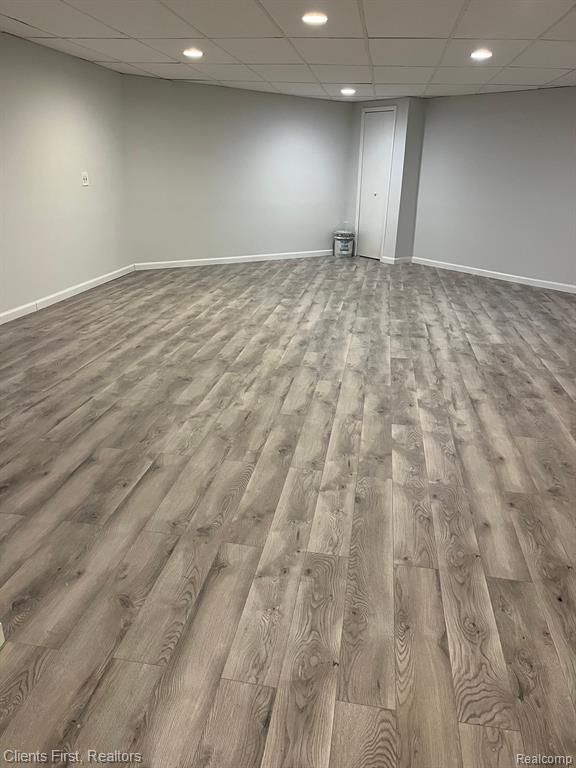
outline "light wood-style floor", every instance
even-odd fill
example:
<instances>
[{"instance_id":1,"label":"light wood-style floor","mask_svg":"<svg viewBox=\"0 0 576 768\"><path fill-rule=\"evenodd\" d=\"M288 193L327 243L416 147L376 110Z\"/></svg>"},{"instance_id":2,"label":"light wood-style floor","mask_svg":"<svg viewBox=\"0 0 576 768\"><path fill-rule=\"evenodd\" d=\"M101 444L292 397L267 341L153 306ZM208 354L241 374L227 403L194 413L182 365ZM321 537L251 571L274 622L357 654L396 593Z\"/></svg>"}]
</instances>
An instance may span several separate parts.
<instances>
[{"instance_id":1,"label":"light wood-style floor","mask_svg":"<svg viewBox=\"0 0 576 768\"><path fill-rule=\"evenodd\" d=\"M388 267L368 260L330 258L136 273L0 328L0 616L8 642L0 652L0 750L138 751L150 768L504 768L515 765L517 753L576 755L576 297L417 266Z\"/></svg>"}]
</instances>

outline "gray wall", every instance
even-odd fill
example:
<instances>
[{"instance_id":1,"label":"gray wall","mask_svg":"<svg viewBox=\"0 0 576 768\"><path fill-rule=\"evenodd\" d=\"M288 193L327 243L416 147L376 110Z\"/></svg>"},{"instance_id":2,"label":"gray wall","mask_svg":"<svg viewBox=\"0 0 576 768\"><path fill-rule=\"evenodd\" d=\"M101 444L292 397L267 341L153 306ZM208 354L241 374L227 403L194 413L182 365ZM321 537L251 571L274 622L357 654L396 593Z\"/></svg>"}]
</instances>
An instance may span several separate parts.
<instances>
[{"instance_id":1,"label":"gray wall","mask_svg":"<svg viewBox=\"0 0 576 768\"><path fill-rule=\"evenodd\" d=\"M415 257L540 279L576 284L576 87L521 92L431 99L427 104L416 230Z\"/></svg>"},{"instance_id":2,"label":"gray wall","mask_svg":"<svg viewBox=\"0 0 576 768\"><path fill-rule=\"evenodd\" d=\"M349 181L349 151L354 107L348 104L184 83L172 83L136 78L125 79L127 106L127 150L130 259L135 262L229 257L260 254L322 250L331 247L331 232L344 221Z\"/></svg>"},{"instance_id":3,"label":"gray wall","mask_svg":"<svg viewBox=\"0 0 576 768\"><path fill-rule=\"evenodd\" d=\"M114 270L128 263L122 235L124 191L123 101L121 76L91 64L7 35L0 34L0 311L17 307ZM91 186L82 189L80 178L81 170L89 171Z\"/></svg>"}]
</instances>

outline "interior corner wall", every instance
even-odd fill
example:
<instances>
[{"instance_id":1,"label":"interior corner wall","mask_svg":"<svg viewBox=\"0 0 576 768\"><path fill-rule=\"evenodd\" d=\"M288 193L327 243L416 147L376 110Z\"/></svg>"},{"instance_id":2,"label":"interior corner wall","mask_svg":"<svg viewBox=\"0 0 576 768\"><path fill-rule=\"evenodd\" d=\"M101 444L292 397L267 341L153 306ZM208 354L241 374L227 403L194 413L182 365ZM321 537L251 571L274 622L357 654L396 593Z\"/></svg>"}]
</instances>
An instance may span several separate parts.
<instances>
[{"instance_id":1,"label":"interior corner wall","mask_svg":"<svg viewBox=\"0 0 576 768\"><path fill-rule=\"evenodd\" d=\"M428 99L420 179L414 258L419 261L456 265L465 270L479 270L576 286L576 88L555 88L506 93Z\"/></svg>"},{"instance_id":2,"label":"interior corner wall","mask_svg":"<svg viewBox=\"0 0 576 768\"><path fill-rule=\"evenodd\" d=\"M349 183L348 160L353 117L352 104L219 87L130 77L126 81L128 220L131 258L135 263L244 257L263 254L316 252L331 249L333 229L343 224Z\"/></svg>"},{"instance_id":3,"label":"interior corner wall","mask_svg":"<svg viewBox=\"0 0 576 768\"><path fill-rule=\"evenodd\" d=\"M116 270L129 262L123 238L124 170L122 76L100 67L9 35L0 35L0 314ZM90 186L81 187L82 170L89 172Z\"/></svg>"}]
</instances>

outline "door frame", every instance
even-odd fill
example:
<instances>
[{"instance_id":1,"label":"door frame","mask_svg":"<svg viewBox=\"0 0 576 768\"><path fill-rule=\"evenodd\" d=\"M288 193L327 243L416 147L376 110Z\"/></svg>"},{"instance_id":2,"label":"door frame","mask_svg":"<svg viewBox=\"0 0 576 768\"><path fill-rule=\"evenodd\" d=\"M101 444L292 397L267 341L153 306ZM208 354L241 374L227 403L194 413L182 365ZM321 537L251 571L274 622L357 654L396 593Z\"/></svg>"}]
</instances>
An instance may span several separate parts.
<instances>
[{"instance_id":1,"label":"door frame","mask_svg":"<svg viewBox=\"0 0 576 768\"><path fill-rule=\"evenodd\" d=\"M380 241L379 258L380 262L384 261L383 251L385 242L385 237L387 229L390 200L390 192L393 168L396 137L397 107L395 104L386 106L364 107L361 114L361 121L357 184L355 227L357 239L357 247L360 243L360 236L359 229L360 217L361 185L362 183L365 119L366 114L376 112L393 112L394 117L392 129L393 133L392 140L391 164L388 191L388 197L385 217L382 226Z\"/></svg>"}]
</instances>

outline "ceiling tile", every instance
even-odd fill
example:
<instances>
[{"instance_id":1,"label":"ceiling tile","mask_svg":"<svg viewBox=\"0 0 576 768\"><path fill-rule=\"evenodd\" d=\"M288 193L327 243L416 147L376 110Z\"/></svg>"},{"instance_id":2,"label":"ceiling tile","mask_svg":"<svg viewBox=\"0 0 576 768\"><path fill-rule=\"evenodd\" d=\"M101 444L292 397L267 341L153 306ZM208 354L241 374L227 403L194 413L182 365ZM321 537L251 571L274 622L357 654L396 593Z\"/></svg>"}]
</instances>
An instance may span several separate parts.
<instances>
[{"instance_id":1,"label":"ceiling tile","mask_svg":"<svg viewBox=\"0 0 576 768\"><path fill-rule=\"evenodd\" d=\"M161 78L172 79L189 79L205 81L209 78L204 74L197 71L191 67L185 64L175 63L142 63L139 67L148 73Z\"/></svg>"},{"instance_id":2,"label":"ceiling tile","mask_svg":"<svg viewBox=\"0 0 576 768\"><path fill-rule=\"evenodd\" d=\"M572 7L574 0L471 0L470 4L460 20L454 33L455 38L468 37L466 38L531 39L537 37Z\"/></svg>"},{"instance_id":3,"label":"ceiling tile","mask_svg":"<svg viewBox=\"0 0 576 768\"><path fill-rule=\"evenodd\" d=\"M263 5L286 35L290 37L363 37L363 28L356 0L299 0L262 0ZM322 26L314 26L306 25L302 20L302 16L308 11L318 11L326 13L329 22Z\"/></svg>"},{"instance_id":4,"label":"ceiling tile","mask_svg":"<svg viewBox=\"0 0 576 768\"><path fill-rule=\"evenodd\" d=\"M538 86L516 85L507 85L491 84L492 83L481 86L478 93L489 93L510 92L514 92L528 90L534 90Z\"/></svg>"},{"instance_id":5,"label":"ceiling tile","mask_svg":"<svg viewBox=\"0 0 576 768\"><path fill-rule=\"evenodd\" d=\"M477 92L479 87L477 84L430 84L424 93L426 97L450 96L465 95L469 95Z\"/></svg>"},{"instance_id":6,"label":"ceiling tile","mask_svg":"<svg viewBox=\"0 0 576 768\"><path fill-rule=\"evenodd\" d=\"M544 36L544 38L554 40L576 40L576 7L572 11L547 32Z\"/></svg>"},{"instance_id":7,"label":"ceiling tile","mask_svg":"<svg viewBox=\"0 0 576 768\"><path fill-rule=\"evenodd\" d=\"M125 38L109 39L79 38L74 41L79 44L109 56L119 61L128 62L167 62L172 59L165 54L153 49L138 41Z\"/></svg>"},{"instance_id":8,"label":"ceiling tile","mask_svg":"<svg viewBox=\"0 0 576 768\"><path fill-rule=\"evenodd\" d=\"M222 85L229 88L267 92L277 93L277 89L272 85L266 82L246 81L236 81L232 82L224 82Z\"/></svg>"},{"instance_id":9,"label":"ceiling tile","mask_svg":"<svg viewBox=\"0 0 576 768\"><path fill-rule=\"evenodd\" d=\"M442 60L442 66L464 66L485 67L487 64L492 67L503 66L507 65L531 43L527 40L488 40L454 39L449 41ZM470 54L478 48L487 48L492 51L493 55L488 62L480 63L470 59Z\"/></svg>"},{"instance_id":10,"label":"ceiling tile","mask_svg":"<svg viewBox=\"0 0 576 768\"><path fill-rule=\"evenodd\" d=\"M286 64L301 63L301 58L288 41L282 38L230 38L218 40L218 45L243 63L252 64Z\"/></svg>"},{"instance_id":11,"label":"ceiling tile","mask_svg":"<svg viewBox=\"0 0 576 768\"><path fill-rule=\"evenodd\" d=\"M109 63L101 61L97 62L99 66L115 71L122 74L134 75L151 77L151 74L133 65L117 62Z\"/></svg>"},{"instance_id":12,"label":"ceiling tile","mask_svg":"<svg viewBox=\"0 0 576 768\"><path fill-rule=\"evenodd\" d=\"M494 78L490 82L494 84L527 85L542 85L568 73L569 70L529 67L508 67L503 70Z\"/></svg>"},{"instance_id":13,"label":"ceiling tile","mask_svg":"<svg viewBox=\"0 0 576 768\"><path fill-rule=\"evenodd\" d=\"M576 69L574 71L564 74L550 83L550 85L557 86L576 86Z\"/></svg>"},{"instance_id":14,"label":"ceiling tile","mask_svg":"<svg viewBox=\"0 0 576 768\"><path fill-rule=\"evenodd\" d=\"M115 57L92 49L88 46L80 45L73 41L65 39L55 38L44 38L40 39L34 39L31 41L56 50L85 60L103 62L116 61ZM87 42L93 42L90 37Z\"/></svg>"},{"instance_id":15,"label":"ceiling tile","mask_svg":"<svg viewBox=\"0 0 576 768\"><path fill-rule=\"evenodd\" d=\"M92 16L108 26L132 37L140 38L147 37L182 37L198 35L197 31L193 29L184 21L155 0L66 0L69 4L81 11Z\"/></svg>"},{"instance_id":16,"label":"ceiling tile","mask_svg":"<svg viewBox=\"0 0 576 768\"><path fill-rule=\"evenodd\" d=\"M58 0L0 0L0 13L60 37L111 37L118 36L118 32Z\"/></svg>"},{"instance_id":17,"label":"ceiling tile","mask_svg":"<svg viewBox=\"0 0 576 768\"><path fill-rule=\"evenodd\" d=\"M463 6L464 0L390 0L363 0L369 37L442 38L448 38Z\"/></svg>"},{"instance_id":18,"label":"ceiling tile","mask_svg":"<svg viewBox=\"0 0 576 768\"><path fill-rule=\"evenodd\" d=\"M431 76L434 71L433 67L379 67L374 67L374 82L379 83L419 83L428 82Z\"/></svg>"},{"instance_id":19,"label":"ceiling tile","mask_svg":"<svg viewBox=\"0 0 576 768\"><path fill-rule=\"evenodd\" d=\"M326 91L329 95L345 99L350 97L343 96L340 92L341 88L346 87L351 87L356 90L355 99L362 98L372 98L374 95L373 85L349 83L345 82L340 84L325 84L324 87Z\"/></svg>"},{"instance_id":20,"label":"ceiling tile","mask_svg":"<svg viewBox=\"0 0 576 768\"><path fill-rule=\"evenodd\" d=\"M514 66L533 66L547 68L576 68L576 41L566 42L561 42L545 40L539 40L531 44L514 62Z\"/></svg>"},{"instance_id":21,"label":"ceiling tile","mask_svg":"<svg viewBox=\"0 0 576 768\"><path fill-rule=\"evenodd\" d=\"M239 80L244 81L251 80L255 81L259 79L259 75L246 65L242 64L196 64L195 67L199 72L202 72L217 80L226 81Z\"/></svg>"},{"instance_id":22,"label":"ceiling tile","mask_svg":"<svg viewBox=\"0 0 576 768\"><path fill-rule=\"evenodd\" d=\"M364 40L351 38L334 39L302 38L300 39L292 39L292 42L305 61L311 64L318 64L369 65L369 60Z\"/></svg>"},{"instance_id":23,"label":"ceiling tile","mask_svg":"<svg viewBox=\"0 0 576 768\"><path fill-rule=\"evenodd\" d=\"M343 82L366 83L371 83L372 81L370 66L341 66L319 65L313 65L312 69L317 78L324 83L338 83Z\"/></svg>"},{"instance_id":24,"label":"ceiling tile","mask_svg":"<svg viewBox=\"0 0 576 768\"><path fill-rule=\"evenodd\" d=\"M412 96L421 96L424 92L427 84L409 84L401 85L377 84L374 86L376 95L385 98L394 98Z\"/></svg>"},{"instance_id":25,"label":"ceiling tile","mask_svg":"<svg viewBox=\"0 0 576 768\"><path fill-rule=\"evenodd\" d=\"M163 3L205 35L212 38L225 37L272 37L281 35L276 26L254 0L163 0Z\"/></svg>"},{"instance_id":26,"label":"ceiling tile","mask_svg":"<svg viewBox=\"0 0 576 768\"><path fill-rule=\"evenodd\" d=\"M237 63L234 58L224 51L215 43L205 38L187 38L183 39L169 38L155 39L157 38L144 38L143 42L150 47L163 53L175 60L185 63L192 64L192 60L188 59L183 55L183 51L188 48L195 47L203 51L204 55L200 62L204 63L216 63L220 64L231 63Z\"/></svg>"},{"instance_id":27,"label":"ceiling tile","mask_svg":"<svg viewBox=\"0 0 576 768\"><path fill-rule=\"evenodd\" d=\"M283 93L295 95L318 97L326 97L326 93L320 84L308 83L290 83L282 82L280 83L275 83L276 88Z\"/></svg>"},{"instance_id":28,"label":"ceiling tile","mask_svg":"<svg viewBox=\"0 0 576 768\"><path fill-rule=\"evenodd\" d=\"M391 38L385 39L369 39L369 46L373 64L378 65L430 66L436 66L439 62L447 41L443 39L422 38L414 39Z\"/></svg>"},{"instance_id":29,"label":"ceiling tile","mask_svg":"<svg viewBox=\"0 0 576 768\"><path fill-rule=\"evenodd\" d=\"M46 32L23 22L19 21L0 15L0 31L14 35L30 39L39 37L43 38L48 37L54 37L51 33Z\"/></svg>"},{"instance_id":30,"label":"ceiling tile","mask_svg":"<svg viewBox=\"0 0 576 768\"><path fill-rule=\"evenodd\" d=\"M465 67L441 67L437 69L431 82L442 84L482 84L488 82L500 69L496 67L479 67L470 65Z\"/></svg>"},{"instance_id":31,"label":"ceiling tile","mask_svg":"<svg viewBox=\"0 0 576 768\"><path fill-rule=\"evenodd\" d=\"M302 64L300 65L254 65L253 69L259 73L265 80L272 82L298 82L302 83L309 82L317 82L308 65Z\"/></svg>"}]
</instances>

